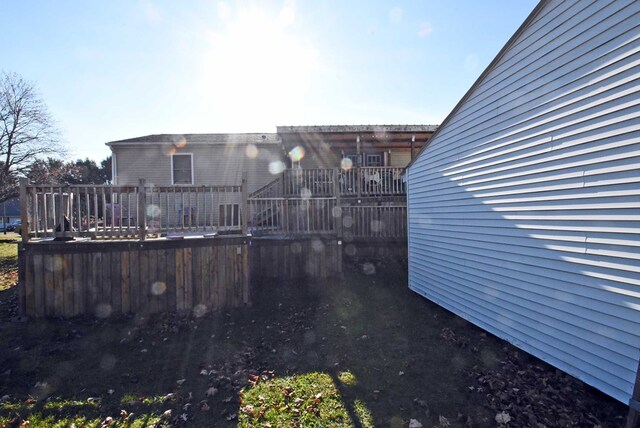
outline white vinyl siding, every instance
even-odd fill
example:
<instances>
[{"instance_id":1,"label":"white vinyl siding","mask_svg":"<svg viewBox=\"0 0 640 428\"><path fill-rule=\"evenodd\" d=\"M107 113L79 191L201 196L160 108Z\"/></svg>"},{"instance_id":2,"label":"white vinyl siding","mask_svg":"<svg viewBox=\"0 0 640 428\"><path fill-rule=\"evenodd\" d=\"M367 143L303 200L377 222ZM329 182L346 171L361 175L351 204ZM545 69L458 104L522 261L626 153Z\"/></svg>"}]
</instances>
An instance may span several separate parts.
<instances>
[{"instance_id":1,"label":"white vinyl siding","mask_svg":"<svg viewBox=\"0 0 640 428\"><path fill-rule=\"evenodd\" d=\"M448 119L408 171L409 258L409 286L413 290L627 404L631 395L640 356L640 1L548 1Z\"/></svg>"}]
</instances>

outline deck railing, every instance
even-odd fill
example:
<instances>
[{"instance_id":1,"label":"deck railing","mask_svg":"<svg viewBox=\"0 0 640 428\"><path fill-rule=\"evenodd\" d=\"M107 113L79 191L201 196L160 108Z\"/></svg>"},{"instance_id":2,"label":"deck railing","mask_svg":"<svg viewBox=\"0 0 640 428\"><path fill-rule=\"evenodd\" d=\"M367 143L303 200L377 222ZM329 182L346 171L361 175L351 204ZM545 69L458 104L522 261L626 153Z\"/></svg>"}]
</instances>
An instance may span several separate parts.
<instances>
[{"instance_id":1,"label":"deck railing","mask_svg":"<svg viewBox=\"0 0 640 428\"><path fill-rule=\"evenodd\" d=\"M394 196L404 195L404 184L401 179L402 168L366 167L346 170L333 169L287 170L276 180L248 195L245 176L241 185L231 186L147 186L142 179L138 186L102 185L34 185L21 181L21 203L23 230L23 239L89 237L96 239L143 239L150 235L227 232L298 235L303 234L334 234L347 237L362 238L370 237L397 238L406 237L406 204ZM377 196L375 203L359 198Z\"/></svg>"},{"instance_id":2,"label":"deck railing","mask_svg":"<svg viewBox=\"0 0 640 428\"><path fill-rule=\"evenodd\" d=\"M265 198L261 199L249 199L248 204L251 220L249 226L249 231L262 234L312 234L335 233L336 229L336 221L335 217L336 199L332 198Z\"/></svg>"},{"instance_id":3,"label":"deck railing","mask_svg":"<svg viewBox=\"0 0 640 428\"><path fill-rule=\"evenodd\" d=\"M249 198L275 198L282 197L282 190L283 186L281 176L263 186L255 191L249 195Z\"/></svg>"},{"instance_id":4,"label":"deck railing","mask_svg":"<svg viewBox=\"0 0 640 428\"><path fill-rule=\"evenodd\" d=\"M249 199L248 203L251 219L248 230L255 234L279 234L288 235L311 234L334 234L347 240L363 238L385 238L402 239L407 237L406 214L406 205L372 205L338 206L336 198L312 198L308 199L267 198L263 199Z\"/></svg>"},{"instance_id":5,"label":"deck railing","mask_svg":"<svg viewBox=\"0 0 640 428\"><path fill-rule=\"evenodd\" d=\"M23 213L23 238L78 237L107 238L136 238L143 239L150 234L158 235L166 233L240 231L242 227L243 193L243 186L169 186L165 187L147 186L143 182L138 186L100 185L74 185L56 186L27 184L24 180L21 184L21 206Z\"/></svg>"},{"instance_id":6,"label":"deck railing","mask_svg":"<svg viewBox=\"0 0 640 428\"><path fill-rule=\"evenodd\" d=\"M403 238L407 236L407 207L398 205L388 206L368 206L359 205L355 206L344 206L341 210L343 229L343 235L347 238Z\"/></svg>"},{"instance_id":7,"label":"deck railing","mask_svg":"<svg viewBox=\"0 0 640 428\"><path fill-rule=\"evenodd\" d=\"M347 170L341 169L289 169L284 171L282 179L283 186L282 197L334 197L338 195L348 197L389 196L397 196L406 194L406 188L402 179L403 168L389 167L355 167Z\"/></svg>"}]
</instances>

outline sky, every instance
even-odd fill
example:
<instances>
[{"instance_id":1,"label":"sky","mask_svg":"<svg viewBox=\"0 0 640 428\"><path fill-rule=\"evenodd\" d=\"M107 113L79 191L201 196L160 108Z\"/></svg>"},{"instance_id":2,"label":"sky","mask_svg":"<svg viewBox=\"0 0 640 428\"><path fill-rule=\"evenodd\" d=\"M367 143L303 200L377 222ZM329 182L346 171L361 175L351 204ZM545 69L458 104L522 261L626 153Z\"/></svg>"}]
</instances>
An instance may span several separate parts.
<instances>
[{"instance_id":1,"label":"sky","mask_svg":"<svg viewBox=\"0 0 640 428\"><path fill-rule=\"evenodd\" d=\"M242 1L66 0L3 0L0 21L4 40L0 47L0 71L17 73L35 85L61 130L72 158L89 158L99 161L110 154L106 142L152 134L180 133L274 132L279 125L440 124L537 4L537 0L408 0L404 1L326 0Z\"/></svg>"}]
</instances>

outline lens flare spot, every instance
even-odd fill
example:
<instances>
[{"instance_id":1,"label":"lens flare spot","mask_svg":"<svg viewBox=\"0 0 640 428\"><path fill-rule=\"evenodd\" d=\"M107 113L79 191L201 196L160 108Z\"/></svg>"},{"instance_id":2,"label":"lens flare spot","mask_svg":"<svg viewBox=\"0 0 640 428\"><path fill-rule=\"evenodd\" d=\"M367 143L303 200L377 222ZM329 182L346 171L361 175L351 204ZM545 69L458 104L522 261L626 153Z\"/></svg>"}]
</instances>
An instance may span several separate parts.
<instances>
[{"instance_id":1,"label":"lens flare spot","mask_svg":"<svg viewBox=\"0 0 640 428\"><path fill-rule=\"evenodd\" d=\"M350 170L353 166L353 162L351 159L347 158L343 158L341 161L341 168L346 171Z\"/></svg>"},{"instance_id":2,"label":"lens flare spot","mask_svg":"<svg viewBox=\"0 0 640 428\"><path fill-rule=\"evenodd\" d=\"M151 286L151 290L152 294L158 296L164 294L166 290L166 284L160 281L156 281L158 282L154 282Z\"/></svg>"},{"instance_id":3,"label":"lens flare spot","mask_svg":"<svg viewBox=\"0 0 640 428\"><path fill-rule=\"evenodd\" d=\"M379 233L383 231L384 229L385 224L381 221L377 220L372 220L370 224L371 230L372 232Z\"/></svg>"},{"instance_id":4,"label":"lens flare spot","mask_svg":"<svg viewBox=\"0 0 640 428\"><path fill-rule=\"evenodd\" d=\"M184 137L180 137L174 144L176 148L180 149L185 147L187 145L187 141Z\"/></svg>"},{"instance_id":5,"label":"lens flare spot","mask_svg":"<svg viewBox=\"0 0 640 428\"><path fill-rule=\"evenodd\" d=\"M356 255L357 251L357 250L354 244L349 244L345 246L345 252L348 256L352 257Z\"/></svg>"},{"instance_id":6,"label":"lens flare spot","mask_svg":"<svg viewBox=\"0 0 640 428\"><path fill-rule=\"evenodd\" d=\"M270 162L268 169L271 174L276 175L282 173L286 168L286 167L285 163L279 160L278 161L274 161Z\"/></svg>"},{"instance_id":7,"label":"lens flare spot","mask_svg":"<svg viewBox=\"0 0 640 428\"><path fill-rule=\"evenodd\" d=\"M368 275L372 275L376 273L376 269L374 264L370 262L365 262L362 266L362 270L364 274Z\"/></svg>"},{"instance_id":8,"label":"lens flare spot","mask_svg":"<svg viewBox=\"0 0 640 428\"><path fill-rule=\"evenodd\" d=\"M159 207L155 205L149 205L146 210L146 213L148 217L157 217L160 215L161 211L160 207Z\"/></svg>"},{"instance_id":9,"label":"lens flare spot","mask_svg":"<svg viewBox=\"0 0 640 428\"><path fill-rule=\"evenodd\" d=\"M318 253L320 253L324 251L324 244L321 240L317 239L313 239L311 243L312 250Z\"/></svg>"},{"instance_id":10,"label":"lens flare spot","mask_svg":"<svg viewBox=\"0 0 640 428\"><path fill-rule=\"evenodd\" d=\"M115 365L117 360L116 357L110 354L105 354L102 358L100 362L100 368L103 370L111 370Z\"/></svg>"},{"instance_id":11,"label":"lens flare spot","mask_svg":"<svg viewBox=\"0 0 640 428\"><path fill-rule=\"evenodd\" d=\"M96 306L95 313L96 317L104 319L104 318L108 318L111 315L112 311L112 307L108 304L99 304Z\"/></svg>"},{"instance_id":12,"label":"lens flare spot","mask_svg":"<svg viewBox=\"0 0 640 428\"><path fill-rule=\"evenodd\" d=\"M300 191L300 197L304 199L309 199L312 197L312 193L310 189L306 188L302 188Z\"/></svg>"},{"instance_id":13,"label":"lens flare spot","mask_svg":"<svg viewBox=\"0 0 640 428\"><path fill-rule=\"evenodd\" d=\"M258 155L259 151L257 147L253 144L248 144L245 150L245 152L246 156L251 159L255 159Z\"/></svg>"},{"instance_id":14,"label":"lens flare spot","mask_svg":"<svg viewBox=\"0 0 640 428\"><path fill-rule=\"evenodd\" d=\"M351 228L353 225L353 219L352 217L347 215L348 216L344 216L342 220L343 223L343 227L347 228Z\"/></svg>"},{"instance_id":15,"label":"lens flare spot","mask_svg":"<svg viewBox=\"0 0 640 428\"><path fill-rule=\"evenodd\" d=\"M295 146L288 154L290 159L294 162L300 162L304 157L305 152L303 147L299 146Z\"/></svg>"},{"instance_id":16,"label":"lens flare spot","mask_svg":"<svg viewBox=\"0 0 640 428\"><path fill-rule=\"evenodd\" d=\"M169 157L176 153L176 149L175 146L171 145L166 145L162 147L163 154L168 157Z\"/></svg>"},{"instance_id":17,"label":"lens flare spot","mask_svg":"<svg viewBox=\"0 0 640 428\"><path fill-rule=\"evenodd\" d=\"M198 304L193 308L193 312L194 316L199 318L200 317L204 316L207 312L207 307L203 304Z\"/></svg>"},{"instance_id":18,"label":"lens flare spot","mask_svg":"<svg viewBox=\"0 0 640 428\"><path fill-rule=\"evenodd\" d=\"M335 218L340 218L342 215L342 208L340 207L333 207L332 210L332 216Z\"/></svg>"}]
</instances>

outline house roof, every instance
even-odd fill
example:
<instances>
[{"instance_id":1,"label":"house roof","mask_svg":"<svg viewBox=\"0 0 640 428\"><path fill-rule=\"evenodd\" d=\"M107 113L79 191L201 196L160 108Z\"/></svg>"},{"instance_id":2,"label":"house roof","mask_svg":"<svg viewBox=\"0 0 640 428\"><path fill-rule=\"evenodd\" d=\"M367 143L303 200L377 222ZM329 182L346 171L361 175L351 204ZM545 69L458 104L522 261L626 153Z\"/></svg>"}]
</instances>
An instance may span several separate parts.
<instances>
[{"instance_id":1,"label":"house roof","mask_svg":"<svg viewBox=\"0 0 640 428\"><path fill-rule=\"evenodd\" d=\"M118 145L143 144L241 144L278 144L281 142L278 134L272 133L222 133L218 134L156 134L115 141L106 143L107 146Z\"/></svg>"},{"instance_id":2,"label":"house roof","mask_svg":"<svg viewBox=\"0 0 640 428\"><path fill-rule=\"evenodd\" d=\"M465 94L448 115L430 138L406 167L404 171L408 171L410 167L414 164L427 149L431 143L446 126L451 119L470 97L478 86L483 82L486 77L494 68L519 37L527 28L542 9L550 0L541 0L534 9L502 48L496 56Z\"/></svg>"},{"instance_id":3,"label":"house roof","mask_svg":"<svg viewBox=\"0 0 640 428\"><path fill-rule=\"evenodd\" d=\"M423 132L434 132L438 127L438 125L314 125L310 126L277 126L277 134L292 133L373 133L378 133Z\"/></svg>"}]
</instances>

